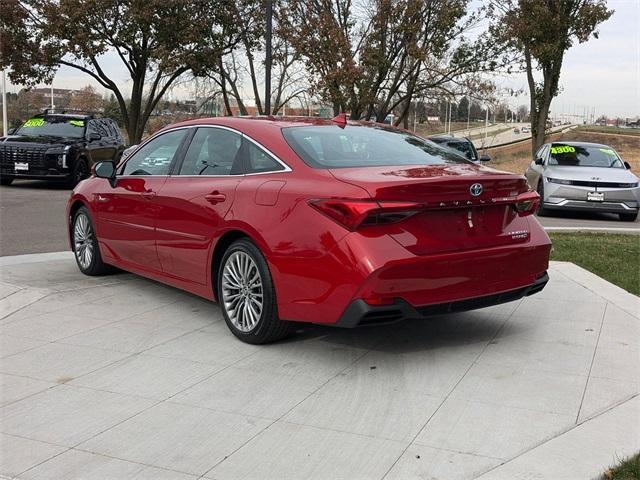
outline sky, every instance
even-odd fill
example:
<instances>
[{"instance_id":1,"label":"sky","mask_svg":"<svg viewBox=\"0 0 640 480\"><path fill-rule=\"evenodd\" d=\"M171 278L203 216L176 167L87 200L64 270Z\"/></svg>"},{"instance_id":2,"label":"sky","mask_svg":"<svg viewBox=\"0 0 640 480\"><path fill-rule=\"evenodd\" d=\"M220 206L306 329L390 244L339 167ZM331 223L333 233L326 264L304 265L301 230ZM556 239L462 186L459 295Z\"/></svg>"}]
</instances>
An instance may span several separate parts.
<instances>
[{"instance_id":1,"label":"sky","mask_svg":"<svg viewBox=\"0 0 640 480\"><path fill-rule=\"evenodd\" d=\"M590 112L595 111L596 117L604 114L610 117L632 117L640 115L640 0L608 0L608 6L616 11L610 19L599 27L599 39L592 38L586 43L574 45L565 55L560 81L562 91L553 101L551 109L553 114L582 114L586 109ZM78 89L90 84L98 88L99 93L105 91L92 78L68 67L63 67L57 73L53 83L54 87ZM103 59L104 68L114 72L115 79L120 86L126 88L128 75L123 65L115 54L108 54ZM513 74L493 78L500 88L521 89L528 92L525 74ZM173 90L172 95L174 99L192 98L193 92L188 88L182 87ZM514 108L521 104L529 105L528 95L524 94L516 98L509 99L509 103ZM21 87L8 84L8 90L15 92Z\"/></svg>"}]
</instances>

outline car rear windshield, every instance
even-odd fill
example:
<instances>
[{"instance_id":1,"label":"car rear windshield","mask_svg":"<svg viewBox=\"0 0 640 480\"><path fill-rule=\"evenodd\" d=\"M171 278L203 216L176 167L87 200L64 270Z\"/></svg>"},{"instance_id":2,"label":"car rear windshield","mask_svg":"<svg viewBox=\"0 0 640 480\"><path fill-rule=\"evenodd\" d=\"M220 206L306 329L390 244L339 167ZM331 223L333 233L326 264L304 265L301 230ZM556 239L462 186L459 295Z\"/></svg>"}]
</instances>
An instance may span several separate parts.
<instances>
[{"instance_id":1,"label":"car rear windshield","mask_svg":"<svg viewBox=\"0 0 640 480\"><path fill-rule=\"evenodd\" d=\"M406 165L422 165L465 164L470 163L463 158L432 142L403 131L380 126L373 127L356 125L347 125L344 129L334 125L316 126L288 127L283 129L285 139L298 155L310 166L316 168L331 168Z\"/></svg>"},{"instance_id":2,"label":"car rear windshield","mask_svg":"<svg viewBox=\"0 0 640 480\"><path fill-rule=\"evenodd\" d=\"M549 161L549 165L570 166L598 167L611 168L624 168L623 162L612 148L604 146L589 146L571 145L553 144L551 148Z\"/></svg>"},{"instance_id":3,"label":"car rear windshield","mask_svg":"<svg viewBox=\"0 0 640 480\"><path fill-rule=\"evenodd\" d=\"M37 117L27 120L15 133L19 135L32 136L74 137L82 137L84 133L85 121L82 119L57 116L49 116L45 117Z\"/></svg>"}]
</instances>

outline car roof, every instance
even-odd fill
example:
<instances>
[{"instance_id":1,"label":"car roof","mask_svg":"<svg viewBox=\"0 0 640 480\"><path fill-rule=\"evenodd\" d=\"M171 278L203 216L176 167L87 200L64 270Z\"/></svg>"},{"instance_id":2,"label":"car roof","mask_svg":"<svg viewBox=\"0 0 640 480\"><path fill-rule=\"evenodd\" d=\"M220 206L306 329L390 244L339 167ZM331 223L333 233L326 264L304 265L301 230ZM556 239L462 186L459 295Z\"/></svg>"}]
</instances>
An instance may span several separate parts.
<instances>
[{"instance_id":1,"label":"car roof","mask_svg":"<svg viewBox=\"0 0 640 480\"><path fill-rule=\"evenodd\" d=\"M567 142L551 142L551 145L565 145L577 147L586 147L603 148L607 148L611 149L613 147L603 144L587 142L583 142L569 141Z\"/></svg>"},{"instance_id":2,"label":"car roof","mask_svg":"<svg viewBox=\"0 0 640 480\"><path fill-rule=\"evenodd\" d=\"M29 118L44 118L55 117L60 118L77 119L81 119L85 120L88 119L92 119L95 117L91 114L69 113L41 113L34 115Z\"/></svg>"},{"instance_id":3,"label":"car roof","mask_svg":"<svg viewBox=\"0 0 640 480\"><path fill-rule=\"evenodd\" d=\"M246 128L271 130L299 126L334 126L338 124L331 119L316 117L291 117L269 116L238 116L236 117L226 116L193 119L173 124L171 124L162 130L173 128L198 125L218 125L241 130ZM387 124L372 122L347 120L347 126L359 126L385 128L397 130L403 130L398 127L393 127Z\"/></svg>"}]
</instances>

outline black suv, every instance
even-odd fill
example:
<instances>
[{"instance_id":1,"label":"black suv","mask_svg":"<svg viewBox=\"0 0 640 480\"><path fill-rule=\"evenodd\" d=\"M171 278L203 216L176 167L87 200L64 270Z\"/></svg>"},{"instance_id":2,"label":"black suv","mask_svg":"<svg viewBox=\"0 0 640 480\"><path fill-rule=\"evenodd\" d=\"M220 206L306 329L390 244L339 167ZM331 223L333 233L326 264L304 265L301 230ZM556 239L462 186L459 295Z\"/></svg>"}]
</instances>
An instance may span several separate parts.
<instances>
[{"instance_id":1,"label":"black suv","mask_svg":"<svg viewBox=\"0 0 640 480\"><path fill-rule=\"evenodd\" d=\"M118 161L124 149L123 139L115 121L92 114L64 111L58 113L48 110L43 113L32 117L10 135L0 139L0 184L9 186L15 178L53 180L64 180L69 187L73 187L80 181L90 175L92 164L107 160Z\"/></svg>"}]
</instances>

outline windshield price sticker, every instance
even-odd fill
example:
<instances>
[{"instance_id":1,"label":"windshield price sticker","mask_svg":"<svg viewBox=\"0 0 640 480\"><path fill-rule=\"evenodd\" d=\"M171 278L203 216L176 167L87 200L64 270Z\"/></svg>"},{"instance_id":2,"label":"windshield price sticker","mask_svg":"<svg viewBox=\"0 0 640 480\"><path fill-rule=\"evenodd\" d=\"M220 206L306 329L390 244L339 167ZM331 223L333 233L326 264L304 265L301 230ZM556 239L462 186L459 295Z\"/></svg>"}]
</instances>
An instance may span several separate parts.
<instances>
[{"instance_id":1,"label":"windshield price sticker","mask_svg":"<svg viewBox=\"0 0 640 480\"><path fill-rule=\"evenodd\" d=\"M561 146L551 147L551 153L554 154L571 153L575 153L575 147L566 145L565 146Z\"/></svg>"},{"instance_id":2,"label":"windshield price sticker","mask_svg":"<svg viewBox=\"0 0 640 480\"><path fill-rule=\"evenodd\" d=\"M38 127L43 126L45 122L43 118L34 118L27 120L24 125L24 127Z\"/></svg>"},{"instance_id":3,"label":"windshield price sticker","mask_svg":"<svg viewBox=\"0 0 640 480\"><path fill-rule=\"evenodd\" d=\"M70 120L69 123L70 124L74 126L80 127L84 127L84 121L82 120Z\"/></svg>"}]
</instances>

